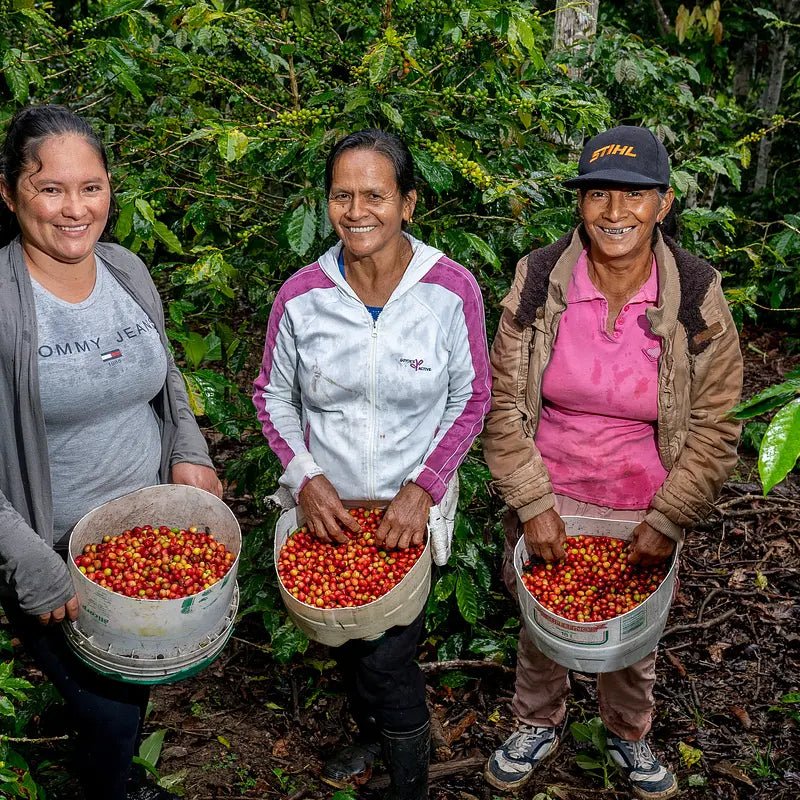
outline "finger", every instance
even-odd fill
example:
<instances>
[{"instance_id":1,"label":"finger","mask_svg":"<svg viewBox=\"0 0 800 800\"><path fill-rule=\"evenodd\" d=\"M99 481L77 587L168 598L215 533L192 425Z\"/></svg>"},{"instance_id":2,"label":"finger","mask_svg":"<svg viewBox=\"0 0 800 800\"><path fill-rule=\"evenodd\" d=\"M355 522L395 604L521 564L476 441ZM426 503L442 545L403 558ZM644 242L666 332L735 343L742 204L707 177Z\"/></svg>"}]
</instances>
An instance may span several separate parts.
<instances>
[{"instance_id":1,"label":"finger","mask_svg":"<svg viewBox=\"0 0 800 800\"><path fill-rule=\"evenodd\" d=\"M337 518L343 527L355 534L361 532L361 527L357 520L347 510L342 507L341 511L336 514Z\"/></svg>"},{"instance_id":2,"label":"finger","mask_svg":"<svg viewBox=\"0 0 800 800\"><path fill-rule=\"evenodd\" d=\"M68 618L72 621L77 620L79 611L79 605L78 601L76 597L72 597L67 601L66 608Z\"/></svg>"},{"instance_id":3,"label":"finger","mask_svg":"<svg viewBox=\"0 0 800 800\"><path fill-rule=\"evenodd\" d=\"M50 620L51 614L49 613L45 613L47 614L43 614L39 615L38 619L40 624L44 625L48 625Z\"/></svg>"},{"instance_id":4,"label":"finger","mask_svg":"<svg viewBox=\"0 0 800 800\"><path fill-rule=\"evenodd\" d=\"M60 623L64 619L65 611L63 606L51 612L51 622L55 624Z\"/></svg>"},{"instance_id":5,"label":"finger","mask_svg":"<svg viewBox=\"0 0 800 800\"><path fill-rule=\"evenodd\" d=\"M324 526L327 534L331 542L340 544L348 541L349 537L342 530L336 518L333 514L331 514L324 518Z\"/></svg>"},{"instance_id":6,"label":"finger","mask_svg":"<svg viewBox=\"0 0 800 800\"><path fill-rule=\"evenodd\" d=\"M390 522L388 525L388 529L385 534L384 546L390 549L396 549L401 532L401 529L395 526Z\"/></svg>"},{"instance_id":7,"label":"finger","mask_svg":"<svg viewBox=\"0 0 800 800\"><path fill-rule=\"evenodd\" d=\"M401 549L407 549L410 545L414 532L414 530L407 527L402 529L400 535L398 538L397 548Z\"/></svg>"}]
</instances>

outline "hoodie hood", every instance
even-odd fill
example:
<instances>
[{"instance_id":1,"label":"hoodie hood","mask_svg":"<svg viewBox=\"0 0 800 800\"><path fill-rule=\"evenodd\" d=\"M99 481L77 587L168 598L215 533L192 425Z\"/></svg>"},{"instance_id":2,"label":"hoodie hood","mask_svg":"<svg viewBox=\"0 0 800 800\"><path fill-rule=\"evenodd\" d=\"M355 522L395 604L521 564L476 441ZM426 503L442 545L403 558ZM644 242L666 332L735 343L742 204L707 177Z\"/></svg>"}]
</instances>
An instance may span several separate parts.
<instances>
[{"instance_id":1,"label":"hoodie hood","mask_svg":"<svg viewBox=\"0 0 800 800\"><path fill-rule=\"evenodd\" d=\"M404 294L429 272L444 255L442 251L428 245L404 232L403 234L412 246L412 257L399 284L394 290L388 301L387 305ZM338 263L339 255L342 249L343 243L339 241L322 255L318 261L322 270L336 285L343 292L360 303L359 299L340 271Z\"/></svg>"}]
</instances>

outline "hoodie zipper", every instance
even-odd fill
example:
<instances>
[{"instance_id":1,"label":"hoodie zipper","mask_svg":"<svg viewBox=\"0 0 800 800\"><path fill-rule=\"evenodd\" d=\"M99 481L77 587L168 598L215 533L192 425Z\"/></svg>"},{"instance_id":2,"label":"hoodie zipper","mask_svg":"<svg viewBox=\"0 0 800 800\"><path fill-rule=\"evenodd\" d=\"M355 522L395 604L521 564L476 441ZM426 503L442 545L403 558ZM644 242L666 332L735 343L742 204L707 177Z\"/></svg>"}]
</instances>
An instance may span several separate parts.
<instances>
[{"instance_id":1,"label":"hoodie zipper","mask_svg":"<svg viewBox=\"0 0 800 800\"><path fill-rule=\"evenodd\" d=\"M369 376L368 399L369 414L368 437L367 484L370 499L376 497L375 484L375 447L376 425L376 380L377 366L376 362L377 346L377 328L378 320L373 318L370 341L369 354Z\"/></svg>"}]
</instances>

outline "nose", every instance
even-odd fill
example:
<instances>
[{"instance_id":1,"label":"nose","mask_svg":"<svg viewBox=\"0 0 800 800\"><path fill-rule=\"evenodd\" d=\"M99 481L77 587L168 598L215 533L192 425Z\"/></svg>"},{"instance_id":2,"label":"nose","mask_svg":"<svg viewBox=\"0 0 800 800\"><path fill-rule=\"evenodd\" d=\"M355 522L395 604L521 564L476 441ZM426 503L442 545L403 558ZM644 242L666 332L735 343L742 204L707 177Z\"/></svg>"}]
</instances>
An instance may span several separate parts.
<instances>
[{"instance_id":1,"label":"nose","mask_svg":"<svg viewBox=\"0 0 800 800\"><path fill-rule=\"evenodd\" d=\"M617 221L623 218L626 212L626 206L623 192L613 190L609 192L609 199L606 211L606 217L611 221Z\"/></svg>"},{"instance_id":2,"label":"nose","mask_svg":"<svg viewBox=\"0 0 800 800\"><path fill-rule=\"evenodd\" d=\"M347 218L351 220L357 220L364 215L364 202L358 194L354 194L351 198L346 214Z\"/></svg>"},{"instance_id":3,"label":"nose","mask_svg":"<svg viewBox=\"0 0 800 800\"><path fill-rule=\"evenodd\" d=\"M79 220L84 217L86 210L86 203L79 191L69 191L64 194L61 211L61 215L70 219Z\"/></svg>"}]
</instances>

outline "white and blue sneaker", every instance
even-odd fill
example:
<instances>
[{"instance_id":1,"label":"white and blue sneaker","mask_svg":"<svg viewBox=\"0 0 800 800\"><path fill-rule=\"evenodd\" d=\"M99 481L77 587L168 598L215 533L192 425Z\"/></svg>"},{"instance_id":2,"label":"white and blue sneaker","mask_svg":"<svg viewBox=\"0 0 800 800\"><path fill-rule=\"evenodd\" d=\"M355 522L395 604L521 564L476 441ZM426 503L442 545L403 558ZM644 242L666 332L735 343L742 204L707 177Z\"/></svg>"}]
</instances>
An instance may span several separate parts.
<instances>
[{"instance_id":1,"label":"white and blue sneaker","mask_svg":"<svg viewBox=\"0 0 800 800\"><path fill-rule=\"evenodd\" d=\"M485 780L492 786L501 790L514 790L524 785L532 776L535 769L548 760L554 755L559 745L559 738L554 727L544 727L521 725L490 758L484 772Z\"/></svg>"},{"instance_id":2,"label":"white and blue sneaker","mask_svg":"<svg viewBox=\"0 0 800 800\"><path fill-rule=\"evenodd\" d=\"M656 759L645 740L631 741L608 735L607 744L609 754L628 780L636 796L644 800L661 800L674 796L679 791L675 776Z\"/></svg>"}]
</instances>

